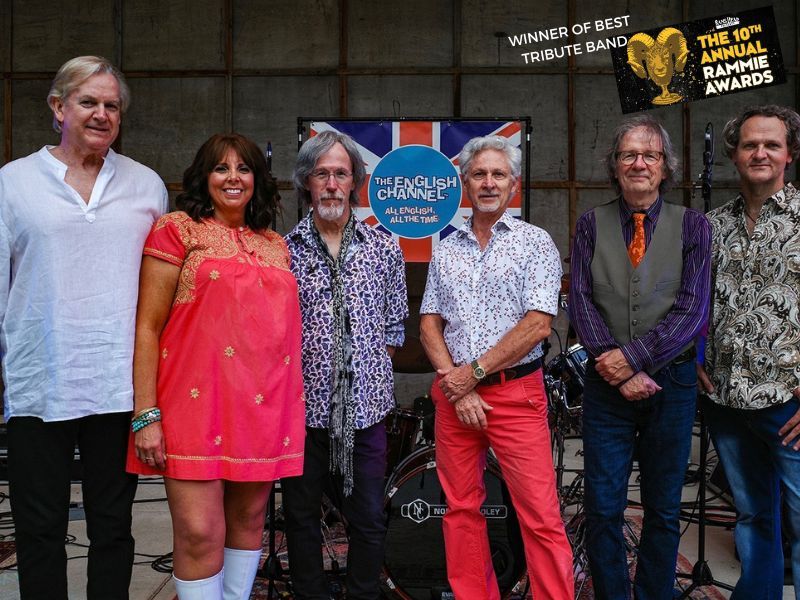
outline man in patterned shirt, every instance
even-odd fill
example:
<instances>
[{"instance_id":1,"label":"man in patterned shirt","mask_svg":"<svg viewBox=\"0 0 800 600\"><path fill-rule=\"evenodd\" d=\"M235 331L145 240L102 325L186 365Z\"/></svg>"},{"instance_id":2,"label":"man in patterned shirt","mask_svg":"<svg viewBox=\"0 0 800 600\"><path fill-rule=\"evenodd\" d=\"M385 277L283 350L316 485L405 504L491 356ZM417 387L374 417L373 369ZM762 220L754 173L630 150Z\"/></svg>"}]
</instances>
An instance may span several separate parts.
<instances>
[{"instance_id":1,"label":"man in patterned shirt","mask_svg":"<svg viewBox=\"0 0 800 600\"><path fill-rule=\"evenodd\" d=\"M705 320L709 289L710 227L703 214L665 201L662 196L673 179L677 161L668 133L654 117L641 114L618 125L606 158L607 172L619 197L585 213L577 222L571 262L570 317L589 355L583 399L583 433L585 477L586 543L596 599L629 599L630 586L622 528L635 447L641 476L641 497L644 515L634 586L634 597L661 600L672 598L680 534L679 519L681 493L688 461L696 406L696 384L694 339Z\"/></svg>"},{"instance_id":2,"label":"man in patterned shirt","mask_svg":"<svg viewBox=\"0 0 800 600\"><path fill-rule=\"evenodd\" d=\"M364 163L352 138L343 134L328 130L308 140L300 149L293 177L299 198L311 206L311 211L286 238L292 259L292 270L298 280L302 321L302 364L305 388L307 430L303 476L282 480L290 570L295 598L307 600L328 600L330 595L321 557L320 511L323 489L330 483L349 525L349 547L346 582L348 599L378 600L386 524L382 501L386 464L386 434L384 419L394 405L391 354L404 343L404 320L408 315L404 261L397 241L357 220L353 210L358 202L358 191L365 178Z\"/></svg>"},{"instance_id":3,"label":"man in patterned shirt","mask_svg":"<svg viewBox=\"0 0 800 600\"><path fill-rule=\"evenodd\" d=\"M436 408L435 428L437 472L448 503L443 523L448 579L456 598L500 599L490 551L485 520L479 509L485 497L483 475L489 445L497 456L519 520L534 598L573 599L572 554L559 513L546 412L547 405L542 376L542 340L549 335L552 318L556 313L561 271L558 251L549 235L541 229L511 217L505 210L519 186L521 152L508 139L497 136L470 139L459 156L462 181L472 207L472 218L435 248L422 304L420 326L422 343L437 373L431 392Z\"/></svg>"},{"instance_id":4,"label":"man in patterned shirt","mask_svg":"<svg viewBox=\"0 0 800 600\"><path fill-rule=\"evenodd\" d=\"M709 396L703 403L716 447L730 483L738 513L735 538L741 562L741 575L733 596L750 599L782 597L783 561L781 538L781 482L785 489L790 522L793 529L792 562L795 591L800 592L800 403L800 314L800 193L784 179L786 171L800 156L800 116L790 108L768 105L748 108L726 124L723 134L726 150L740 176L741 192L735 199L708 214L713 228L712 271L714 289L704 371L697 369L702 386Z\"/></svg>"}]
</instances>

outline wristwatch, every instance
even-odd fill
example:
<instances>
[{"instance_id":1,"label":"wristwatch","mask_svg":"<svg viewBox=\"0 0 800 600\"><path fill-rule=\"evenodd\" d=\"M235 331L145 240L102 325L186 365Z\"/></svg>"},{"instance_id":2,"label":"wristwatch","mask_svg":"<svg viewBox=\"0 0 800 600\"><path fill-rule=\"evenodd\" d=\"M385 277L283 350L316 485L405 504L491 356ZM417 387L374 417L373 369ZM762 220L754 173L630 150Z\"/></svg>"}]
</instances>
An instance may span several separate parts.
<instances>
[{"instance_id":1,"label":"wristwatch","mask_svg":"<svg viewBox=\"0 0 800 600\"><path fill-rule=\"evenodd\" d=\"M486 372L484 368L480 366L477 360L472 360L471 364L473 375L479 382L486 376Z\"/></svg>"}]
</instances>

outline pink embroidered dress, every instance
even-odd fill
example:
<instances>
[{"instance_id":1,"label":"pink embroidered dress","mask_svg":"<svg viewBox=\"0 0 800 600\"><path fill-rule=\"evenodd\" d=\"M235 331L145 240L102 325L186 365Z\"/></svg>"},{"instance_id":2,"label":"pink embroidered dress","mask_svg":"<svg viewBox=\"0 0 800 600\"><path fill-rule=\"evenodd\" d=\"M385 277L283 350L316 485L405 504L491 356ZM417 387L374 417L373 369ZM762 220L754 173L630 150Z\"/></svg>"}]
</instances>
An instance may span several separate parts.
<instances>
[{"instance_id":1,"label":"pink embroidered dress","mask_svg":"<svg viewBox=\"0 0 800 600\"><path fill-rule=\"evenodd\" d=\"M161 410L167 457L165 473L136 459L132 435L128 449L127 470L134 473L192 480L266 481L302 474L305 414L300 354L301 326L297 286L289 267L289 254L281 235L269 230L258 234L247 228L230 228L208 218L198 223L181 211L163 216L154 226L145 244L144 253L182 268L172 307L160 339L156 403Z\"/></svg>"}]
</instances>

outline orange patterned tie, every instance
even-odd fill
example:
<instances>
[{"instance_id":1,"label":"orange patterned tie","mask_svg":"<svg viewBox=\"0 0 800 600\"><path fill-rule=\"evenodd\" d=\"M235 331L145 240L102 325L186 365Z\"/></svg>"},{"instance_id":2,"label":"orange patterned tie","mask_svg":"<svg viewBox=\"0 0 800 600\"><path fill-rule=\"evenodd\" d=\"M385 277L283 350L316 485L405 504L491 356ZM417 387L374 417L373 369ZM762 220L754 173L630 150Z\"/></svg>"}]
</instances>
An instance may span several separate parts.
<instances>
[{"instance_id":1,"label":"orange patterned tie","mask_svg":"<svg viewBox=\"0 0 800 600\"><path fill-rule=\"evenodd\" d=\"M636 268L640 263L645 253L645 238L644 225L645 213L633 213L634 225L634 235L628 247L628 251L629 257L634 268Z\"/></svg>"}]
</instances>

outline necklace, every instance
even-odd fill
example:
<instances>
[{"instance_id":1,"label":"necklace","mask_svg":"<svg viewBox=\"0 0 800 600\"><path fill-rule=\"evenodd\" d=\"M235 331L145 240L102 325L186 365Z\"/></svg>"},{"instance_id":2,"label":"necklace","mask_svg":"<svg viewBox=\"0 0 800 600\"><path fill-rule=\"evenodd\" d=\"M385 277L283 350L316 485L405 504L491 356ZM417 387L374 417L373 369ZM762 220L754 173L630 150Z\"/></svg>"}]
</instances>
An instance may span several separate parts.
<instances>
[{"instance_id":1,"label":"necklace","mask_svg":"<svg viewBox=\"0 0 800 600\"><path fill-rule=\"evenodd\" d=\"M756 219L755 219L745 210L744 212L747 219L749 219L753 224L754 226L756 223Z\"/></svg>"}]
</instances>

